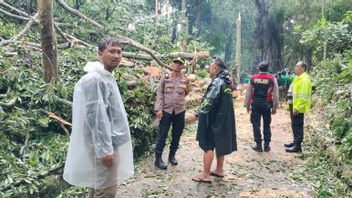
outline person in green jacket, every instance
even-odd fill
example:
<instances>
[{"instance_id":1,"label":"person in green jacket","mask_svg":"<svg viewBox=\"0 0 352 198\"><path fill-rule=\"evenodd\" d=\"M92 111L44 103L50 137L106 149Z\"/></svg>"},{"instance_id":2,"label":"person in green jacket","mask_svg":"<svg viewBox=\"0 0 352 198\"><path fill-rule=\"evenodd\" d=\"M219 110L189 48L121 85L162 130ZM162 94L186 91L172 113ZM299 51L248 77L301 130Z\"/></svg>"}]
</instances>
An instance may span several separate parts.
<instances>
[{"instance_id":1,"label":"person in green jacket","mask_svg":"<svg viewBox=\"0 0 352 198\"><path fill-rule=\"evenodd\" d=\"M306 73L307 65L303 61L299 61L295 67L295 72L297 76L292 83L292 90L293 110L291 120L292 124L291 126L293 131L294 141L289 144L285 144L285 147L287 147L286 152L302 152L301 145L302 141L303 143L304 133L304 113L307 113L310 109L312 101L312 84L310 76Z\"/></svg>"}]
</instances>

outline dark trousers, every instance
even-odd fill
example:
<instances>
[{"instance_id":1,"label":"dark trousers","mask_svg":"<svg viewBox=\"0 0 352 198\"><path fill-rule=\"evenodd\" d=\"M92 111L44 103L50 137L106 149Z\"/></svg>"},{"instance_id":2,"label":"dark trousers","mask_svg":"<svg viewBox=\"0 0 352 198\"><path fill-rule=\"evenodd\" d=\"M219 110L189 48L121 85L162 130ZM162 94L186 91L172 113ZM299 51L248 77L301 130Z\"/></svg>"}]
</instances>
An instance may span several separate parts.
<instances>
[{"instance_id":1,"label":"dark trousers","mask_svg":"<svg viewBox=\"0 0 352 198\"><path fill-rule=\"evenodd\" d=\"M298 113L300 114L296 115L297 116L292 115L291 120L292 124L291 125L293 132L294 138L294 142L303 142L304 132L304 115L303 113Z\"/></svg>"},{"instance_id":2,"label":"dark trousers","mask_svg":"<svg viewBox=\"0 0 352 198\"><path fill-rule=\"evenodd\" d=\"M156 148L155 153L157 158L161 157L165 144L171 124L172 122L172 138L170 148L170 155L174 155L179 146L180 137L181 137L185 124L185 111L178 114L175 114L174 110L172 114L166 113L168 112L163 111L163 116L161 120L160 119L159 131L157 139Z\"/></svg>"},{"instance_id":3,"label":"dark trousers","mask_svg":"<svg viewBox=\"0 0 352 198\"><path fill-rule=\"evenodd\" d=\"M264 142L268 144L271 140L271 130L270 126L271 122L271 104L269 103L252 103L251 122L253 126L254 139L256 143L261 143L262 141L261 128L260 130L261 121L261 117L263 117L264 128L263 132L264 136Z\"/></svg>"}]
</instances>

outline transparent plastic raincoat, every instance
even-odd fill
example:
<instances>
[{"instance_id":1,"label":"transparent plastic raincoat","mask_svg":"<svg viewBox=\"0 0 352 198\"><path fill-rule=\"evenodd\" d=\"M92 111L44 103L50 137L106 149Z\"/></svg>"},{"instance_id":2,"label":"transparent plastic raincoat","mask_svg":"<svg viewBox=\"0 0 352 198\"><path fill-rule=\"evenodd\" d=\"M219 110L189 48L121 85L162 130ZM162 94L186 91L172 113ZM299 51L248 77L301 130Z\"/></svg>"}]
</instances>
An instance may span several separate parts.
<instances>
[{"instance_id":1,"label":"transparent plastic raincoat","mask_svg":"<svg viewBox=\"0 0 352 198\"><path fill-rule=\"evenodd\" d=\"M67 157L63 177L68 183L79 186L100 189L119 184L128 178L133 175L133 156L130 132L126 113L120 93L115 79L112 73L104 69L104 66L98 62L90 62L83 68L87 72L78 82L75 87L73 99L73 105L72 132L69 144ZM113 165L108 167L103 164L102 158L113 153L114 157Z\"/></svg>"}]
</instances>

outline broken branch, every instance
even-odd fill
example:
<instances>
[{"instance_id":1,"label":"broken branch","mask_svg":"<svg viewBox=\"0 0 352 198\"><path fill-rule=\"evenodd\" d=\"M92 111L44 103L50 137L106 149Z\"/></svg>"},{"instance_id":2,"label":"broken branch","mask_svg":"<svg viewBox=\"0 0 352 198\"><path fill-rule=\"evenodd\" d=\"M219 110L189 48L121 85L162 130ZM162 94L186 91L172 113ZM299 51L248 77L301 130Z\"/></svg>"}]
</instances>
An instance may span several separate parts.
<instances>
[{"instance_id":1,"label":"broken branch","mask_svg":"<svg viewBox=\"0 0 352 198\"><path fill-rule=\"evenodd\" d=\"M71 126L73 125L69 122L63 119L59 116L51 112L47 111L43 109L38 109L38 111L39 111L49 116L49 117L54 119L65 125L67 125Z\"/></svg>"},{"instance_id":2,"label":"broken branch","mask_svg":"<svg viewBox=\"0 0 352 198\"><path fill-rule=\"evenodd\" d=\"M86 16L77 10L71 7L66 3L62 0L56 0L57 3L62 7L71 13L84 19L91 23L97 27L101 29L105 28L104 27L92 19Z\"/></svg>"},{"instance_id":3,"label":"broken branch","mask_svg":"<svg viewBox=\"0 0 352 198\"><path fill-rule=\"evenodd\" d=\"M14 98L10 100L10 101L6 103L0 102L0 106L9 108L15 105L17 101L17 99L19 98L15 97Z\"/></svg>"},{"instance_id":4,"label":"broken branch","mask_svg":"<svg viewBox=\"0 0 352 198\"><path fill-rule=\"evenodd\" d=\"M0 5L2 5L2 6L7 8L11 10L9 11L14 11L23 16L27 17L31 16L29 14L18 9L5 2L2 0L0 0ZM28 19L29 21L29 18Z\"/></svg>"},{"instance_id":5,"label":"broken branch","mask_svg":"<svg viewBox=\"0 0 352 198\"><path fill-rule=\"evenodd\" d=\"M2 13L6 15L16 19L28 21L29 19L29 18L14 14L11 13L4 10L0 9L0 13Z\"/></svg>"},{"instance_id":6,"label":"broken branch","mask_svg":"<svg viewBox=\"0 0 352 198\"><path fill-rule=\"evenodd\" d=\"M7 40L0 42L0 46L2 46L7 45L16 41L26 33L30 28L34 21L35 22L37 20L38 14L37 12L32 18L31 16L29 21L30 22L28 22L23 30L18 34L14 36L8 40Z\"/></svg>"}]
</instances>

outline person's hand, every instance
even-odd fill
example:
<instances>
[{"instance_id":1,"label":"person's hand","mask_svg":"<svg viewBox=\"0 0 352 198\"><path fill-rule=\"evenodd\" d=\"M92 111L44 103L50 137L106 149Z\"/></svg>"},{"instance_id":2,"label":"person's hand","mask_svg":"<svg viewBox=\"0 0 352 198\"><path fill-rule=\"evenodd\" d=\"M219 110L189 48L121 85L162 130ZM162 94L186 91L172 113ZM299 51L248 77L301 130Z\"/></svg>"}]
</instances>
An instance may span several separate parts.
<instances>
[{"instance_id":1,"label":"person's hand","mask_svg":"<svg viewBox=\"0 0 352 198\"><path fill-rule=\"evenodd\" d=\"M277 110L276 109L272 109L272 110L271 114L274 115L276 114Z\"/></svg>"},{"instance_id":2,"label":"person's hand","mask_svg":"<svg viewBox=\"0 0 352 198\"><path fill-rule=\"evenodd\" d=\"M251 112L250 111L250 107L246 107L247 113Z\"/></svg>"},{"instance_id":3,"label":"person's hand","mask_svg":"<svg viewBox=\"0 0 352 198\"><path fill-rule=\"evenodd\" d=\"M295 108L292 114L294 115L292 116L297 116L299 113Z\"/></svg>"},{"instance_id":4,"label":"person's hand","mask_svg":"<svg viewBox=\"0 0 352 198\"><path fill-rule=\"evenodd\" d=\"M163 113L162 110L159 110L156 114L157 118L160 119L163 117Z\"/></svg>"},{"instance_id":5,"label":"person's hand","mask_svg":"<svg viewBox=\"0 0 352 198\"><path fill-rule=\"evenodd\" d=\"M108 155L103 158L103 164L108 167L110 167L113 163L114 158L113 154L109 155Z\"/></svg>"}]
</instances>

